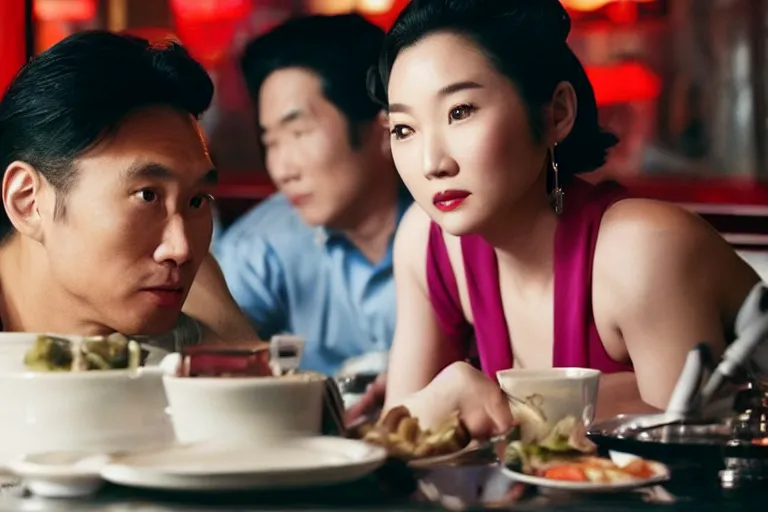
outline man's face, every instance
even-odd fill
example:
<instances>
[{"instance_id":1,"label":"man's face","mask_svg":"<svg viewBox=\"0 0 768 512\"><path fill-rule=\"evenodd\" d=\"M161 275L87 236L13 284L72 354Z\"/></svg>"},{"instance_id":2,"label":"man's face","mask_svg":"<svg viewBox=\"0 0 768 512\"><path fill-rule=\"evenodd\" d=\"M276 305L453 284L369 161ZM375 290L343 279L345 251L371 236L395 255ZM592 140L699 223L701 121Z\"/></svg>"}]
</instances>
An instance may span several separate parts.
<instances>
[{"instance_id":1,"label":"man's face","mask_svg":"<svg viewBox=\"0 0 768 512\"><path fill-rule=\"evenodd\" d=\"M76 178L65 199L64 213L57 218L47 214L43 221L43 244L48 258L52 279L79 303L79 308L91 316L88 321L125 334L154 334L168 331L173 327L201 262L208 252L212 231L210 196L213 192L216 175L197 121L188 115L166 107L150 107L131 114L111 137L75 161Z\"/></svg>"},{"instance_id":2,"label":"man's face","mask_svg":"<svg viewBox=\"0 0 768 512\"><path fill-rule=\"evenodd\" d=\"M266 154L267 171L280 191L284 193L308 224L318 226L333 226L342 221L363 199L372 181L367 170L376 151L381 152L381 138L377 142L375 126L360 131L360 147L353 148L350 143L349 126L345 117L323 94L320 78L313 72L300 68L285 68L272 73L264 82L259 92L259 122Z\"/></svg>"}]
</instances>

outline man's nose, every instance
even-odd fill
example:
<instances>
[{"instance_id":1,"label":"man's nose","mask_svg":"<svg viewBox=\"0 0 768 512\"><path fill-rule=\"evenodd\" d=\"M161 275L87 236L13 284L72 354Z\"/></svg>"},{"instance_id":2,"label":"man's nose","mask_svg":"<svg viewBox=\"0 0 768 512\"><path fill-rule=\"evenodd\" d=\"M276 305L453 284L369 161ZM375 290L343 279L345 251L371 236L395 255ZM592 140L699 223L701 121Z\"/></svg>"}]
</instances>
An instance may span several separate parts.
<instances>
[{"instance_id":1,"label":"man's nose","mask_svg":"<svg viewBox=\"0 0 768 512\"><path fill-rule=\"evenodd\" d=\"M187 262L192 258L189 241L186 231L186 225L182 215L177 213L168 220L163 231L162 241L155 251L154 258L157 262L162 264L171 263L175 266L180 266Z\"/></svg>"},{"instance_id":2,"label":"man's nose","mask_svg":"<svg viewBox=\"0 0 768 512\"><path fill-rule=\"evenodd\" d=\"M294 155L288 150L275 148L269 150L267 158L267 170L271 177L277 184L286 183L298 179L300 175L299 166L296 164Z\"/></svg>"}]
</instances>

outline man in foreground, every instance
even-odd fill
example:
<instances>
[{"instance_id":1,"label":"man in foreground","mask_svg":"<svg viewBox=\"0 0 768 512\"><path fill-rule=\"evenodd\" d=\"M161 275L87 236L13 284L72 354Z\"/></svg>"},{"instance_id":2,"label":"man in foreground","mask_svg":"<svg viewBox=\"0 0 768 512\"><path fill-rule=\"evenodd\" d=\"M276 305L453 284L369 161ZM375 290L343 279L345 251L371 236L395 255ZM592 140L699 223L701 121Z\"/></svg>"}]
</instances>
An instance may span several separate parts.
<instances>
[{"instance_id":1,"label":"man in foreground","mask_svg":"<svg viewBox=\"0 0 768 512\"><path fill-rule=\"evenodd\" d=\"M231 325L216 324L224 315L219 313L209 325L202 314L193 321L181 313L201 263L207 258L212 226L210 202L217 178L197 120L212 101L213 85L205 70L181 47L170 42L152 46L146 40L102 32L84 32L69 37L29 62L14 80L0 102L0 167L3 171L3 203L7 219L0 252L0 317L4 331L31 331L91 335L114 333L160 336L169 349L203 340L225 341L225 330L247 337L249 333L223 283L212 270L206 274L201 298L191 301L197 313L206 311L205 303L215 303L214 312L229 307Z\"/></svg>"}]
</instances>

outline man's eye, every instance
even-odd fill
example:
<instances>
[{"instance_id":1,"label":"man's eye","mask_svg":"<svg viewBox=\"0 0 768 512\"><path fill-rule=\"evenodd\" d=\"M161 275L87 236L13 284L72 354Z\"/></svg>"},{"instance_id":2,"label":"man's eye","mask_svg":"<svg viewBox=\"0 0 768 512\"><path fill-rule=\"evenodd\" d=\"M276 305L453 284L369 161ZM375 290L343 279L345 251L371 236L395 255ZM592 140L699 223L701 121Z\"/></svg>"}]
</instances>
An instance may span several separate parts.
<instances>
[{"instance_id":1,"label":"man's eye","mask_svg":"<svg viewBox=\"0 0 768 512\"><path fill-rule=\"evenodd\" d=\"M191 207L197 209L202 208L205 204L207 202L213 201L213 197L209 194L204 194L202 195L196 196L189 202Z\"/></svg>"},{"instance_id":2,"label":"man's eye","mask_svg":"<svg viewBox=\"0 0 768 512\"><path fill-rule=\"evenodd\" d=\"M136 196L146 202L153 202L157 199L157 195L155 191L148 189L142 189L135 194Z\"/></svg>"}]
</instances>

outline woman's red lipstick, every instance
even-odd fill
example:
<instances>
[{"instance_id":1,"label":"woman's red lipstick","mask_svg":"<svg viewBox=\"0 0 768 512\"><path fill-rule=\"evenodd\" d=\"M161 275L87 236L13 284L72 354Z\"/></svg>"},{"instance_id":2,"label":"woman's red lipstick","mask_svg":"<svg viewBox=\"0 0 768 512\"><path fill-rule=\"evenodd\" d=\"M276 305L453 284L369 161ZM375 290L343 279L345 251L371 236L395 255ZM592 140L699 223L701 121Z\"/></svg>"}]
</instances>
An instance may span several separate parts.
<instances>
[{"instance_id":1,"label":"woman's red lipstick","mask_svg":"<svg viewBox=\"0 0 768 512\"><path fill-rule=\"evenodd\" d=\"M470 194L469 192L460 190L447 190L436 194L433 198L433 204L440 210L444 212L449 212L458 209L464 201Z\"/></svg>"}]
</instances>

